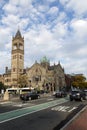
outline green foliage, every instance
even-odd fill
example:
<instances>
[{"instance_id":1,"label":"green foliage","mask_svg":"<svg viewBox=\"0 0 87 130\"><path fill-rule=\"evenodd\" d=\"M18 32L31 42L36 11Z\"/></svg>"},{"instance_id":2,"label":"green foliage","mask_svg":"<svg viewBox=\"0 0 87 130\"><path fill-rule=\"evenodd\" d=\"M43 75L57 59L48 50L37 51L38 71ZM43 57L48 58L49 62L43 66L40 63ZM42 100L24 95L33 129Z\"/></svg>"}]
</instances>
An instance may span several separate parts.
<instances>
[{"instance_id":1,"label":"green foliage","mask_svg":"<svg viewBox=\"0 0 87 130\"><path fill-rule=\"evenodd\" d=\"M82 75L78 76L74 76L74 80L78 82L83 82L87 79Z\"/></svg>"},{"instance_id":2,"label":"green foliage","mask_svg":"<svg viewBox=\"0 0 87 130\"><path fill-rule=\"evenodd\" d=\"M6 90L7 87L5 86L4 85L1 81L0 84L0 93L2 89Z\"/></svg>"},{"instance_id":3,"label":"green foliage","mask_svg":"<svg viewBox=\"0 0 87 130\"><path fill-rule=\"evenodd\" d=\"M18 80L19 87L23 88L21 87L27 87L28 85L28 79L26 75L20 75L19 79Z\"/></svg>"}]
</instances>

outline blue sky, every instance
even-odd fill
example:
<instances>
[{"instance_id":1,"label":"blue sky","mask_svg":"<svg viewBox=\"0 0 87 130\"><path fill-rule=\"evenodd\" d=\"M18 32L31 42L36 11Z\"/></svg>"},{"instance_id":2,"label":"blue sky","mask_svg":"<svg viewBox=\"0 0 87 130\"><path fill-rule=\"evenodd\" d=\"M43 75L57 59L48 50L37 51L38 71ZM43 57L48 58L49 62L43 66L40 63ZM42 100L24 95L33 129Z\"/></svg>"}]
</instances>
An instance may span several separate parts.
<instances>
[{"instance_id":1,"label":"blue sky","mask_svg":"<svg viewBox=\"0 0 87 130\"><path fill-rule=\"evenodd\" d=\"M29 0L0 0L0 73L3 74L5 70L6 65L7 66L11 69L11 48L12 38L16 33L19 26L22 36L24 36L25 42L25 68L30 67L34 64L37 59L39 63L41 58L45 56L50 60L50 65L56 64L60 61L61 65L65 68L65 73L70 73L68 74L76 73L74 74L80 73L85 74L83 75L87 77L87 28L87 0L81 1L83 0Z\"/></svg>"}]
</instances>

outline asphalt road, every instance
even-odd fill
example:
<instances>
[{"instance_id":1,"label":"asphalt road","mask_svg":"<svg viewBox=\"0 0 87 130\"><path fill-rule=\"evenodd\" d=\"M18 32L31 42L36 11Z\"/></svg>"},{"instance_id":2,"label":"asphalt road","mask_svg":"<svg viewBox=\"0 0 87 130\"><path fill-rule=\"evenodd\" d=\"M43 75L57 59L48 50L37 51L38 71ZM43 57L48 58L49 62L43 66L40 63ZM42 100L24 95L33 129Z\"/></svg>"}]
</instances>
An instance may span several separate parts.
<instances>
[{"instance_id":1,"label":"asphalt road","mask_svg":"<svg viewBox=\"0 0 87 130\"><path fill-rule=\"evenodd\" d=\"M71 102L67 99L56 99L56 100L51 97L46 98L27 102L23 103L19 102L11 102L5 103L0 105L0 130L34 130L59 130L78 112L83 108L86 103L86 101L82 102L74 102L76 101Z\"/></svg>"}]
</instances>

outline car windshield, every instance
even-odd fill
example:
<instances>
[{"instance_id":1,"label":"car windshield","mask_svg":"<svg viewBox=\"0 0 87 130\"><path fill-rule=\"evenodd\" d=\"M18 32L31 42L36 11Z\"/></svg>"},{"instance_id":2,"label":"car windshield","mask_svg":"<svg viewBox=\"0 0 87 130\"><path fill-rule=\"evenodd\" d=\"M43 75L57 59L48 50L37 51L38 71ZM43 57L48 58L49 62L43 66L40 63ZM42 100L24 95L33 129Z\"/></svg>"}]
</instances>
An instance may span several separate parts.
<instances>
[{"instance_id":1,"label":"car windshield","mask_svg":"<svg viewBox=\"0 0 87 130\"><path fill-rule=\"evenodd\" d=\"M87 90L85 90L84 91L87 95Z\"/></svg>"},{"instance_id":2,"label":"car windshield","mask_svg":"<svg viewBox=\"0 0 87 130\"><path fill-rule=\"evenodd\" d=\"M31 94L37 94L37 92L36 91L32 91L32 92L29 93Z\"/></svg>"},{"instance_id":3,"label":"car windshield","mask_svg":"<svg viewBox=\"0 0 87 130\"><path fill-rule=\"evenodd\" d=\"M75 94L81 92L79 91L72 91L72 94Z\"/></svg>"}]
</instances>

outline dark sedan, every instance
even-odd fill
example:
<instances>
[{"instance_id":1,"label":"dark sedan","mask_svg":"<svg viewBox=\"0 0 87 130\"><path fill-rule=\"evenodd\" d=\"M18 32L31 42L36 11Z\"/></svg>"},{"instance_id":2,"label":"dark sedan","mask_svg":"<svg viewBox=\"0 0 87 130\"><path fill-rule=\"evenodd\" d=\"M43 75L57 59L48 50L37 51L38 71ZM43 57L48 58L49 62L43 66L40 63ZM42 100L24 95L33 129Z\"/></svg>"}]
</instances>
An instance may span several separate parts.
<instances>
[{"instance_id":1,"label":"dark sedan","mask_svg":"<svg viewBox=\"0 0 87 130\"><path fill-rule=\"evenodd\" d=\"M20 99L25 101L30 100L36 99L40 98L40 95L36 93L38 92L30 92L28 93L20 94Z\"/></svg>"},{"instance_id":2,"label":"dark sedan","mask_svg":"<svg viewBox=\"0 0 87 130\"><path fill-rule=\"evenodd\" d=\"M60 98L65 97L67 96L67 93L64 91L57 91L54 96L57 97L62 97Z\"/></svg>"},{"instance_id":3,"label":"dark sedan","mask_svg":"<svg viewBox=\"0 0 87 130\"><path fill-rule=\"evenodd\" d=\"M77 100L78 100L82 101L84 98L84 93L80 90L73 90L72 92L71 90L69 97L70 97L70 101Z\"/></svg>"}]
</instances>

